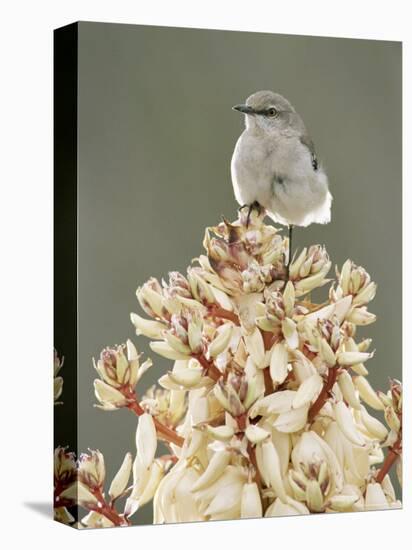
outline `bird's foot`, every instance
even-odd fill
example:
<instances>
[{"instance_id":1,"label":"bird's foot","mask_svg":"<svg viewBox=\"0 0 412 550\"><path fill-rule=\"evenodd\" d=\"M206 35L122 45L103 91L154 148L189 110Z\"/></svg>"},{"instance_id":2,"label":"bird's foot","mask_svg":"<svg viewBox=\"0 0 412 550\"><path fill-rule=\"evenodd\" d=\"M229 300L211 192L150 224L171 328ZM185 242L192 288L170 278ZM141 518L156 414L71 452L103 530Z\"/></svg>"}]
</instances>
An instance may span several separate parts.
<instances>
[{"instance_id":1,"label":"bird's foot","mask_svg":"<svg viewBox=\"0 0 412 550\"><path fill-rule=\"evenodd\" d=\"M253 210L257 210L259 216L263 212L263 208L258 201L254 201L252 204L248 205L246 204L240 207L239 206L238 212L240 212L247 207L248 211L246 221L246 227L248 228L249 226L251 214Z\"/></svg>"}]
</instances>

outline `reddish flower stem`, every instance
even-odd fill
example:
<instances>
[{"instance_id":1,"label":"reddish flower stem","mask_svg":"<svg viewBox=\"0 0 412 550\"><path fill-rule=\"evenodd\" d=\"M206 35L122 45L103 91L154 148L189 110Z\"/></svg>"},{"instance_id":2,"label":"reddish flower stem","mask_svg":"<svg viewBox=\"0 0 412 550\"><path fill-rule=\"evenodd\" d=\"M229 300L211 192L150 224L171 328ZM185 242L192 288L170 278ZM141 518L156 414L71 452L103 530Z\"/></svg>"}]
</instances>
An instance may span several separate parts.
<instances>
[{"instance_id":1,"label":"reddish flower stem","mask_svg":"<svg viewBox=\"0 0 412 550\"><path fill-rule=\"evenodd\" d=\"M63 484L57 479L55 479L54 496L54 508L63 507L71 507L75 505L74 501L70 499L60 497L61 493L71 485L71 482Z\"/></svg>"},{"instance_id":2,"label":"reddish flower stem","mask_svg":"<svg viewBox=\"0 0 412 550\"><path fill-rule=\"evenodd\" d=\"M235 313L225 309L219 306L213 306L210 308L210 312L211 316L218 317L232 321L235 325L240 326L240 322L238 317Z\"/></svg>"},{"instance_id":3,"label":"reddish flower stem","mask_svg":"<svg viewBox=\"0 0 412 550\"><path fill-rule=\"evenodd\" d=\"M389 448L388 453L383 464L378 473L375 480L379 483L383 483L382 482L388 473L393 465L395 464L399 457L402 443L401 440L401 436L399 435L397 440L393 446Z\"/></svg>"},{"instance_id":4,"label":"reddish flower stem","mask_svg":"<svg viewBox=\"0 0 412 550\"><path fill-rule=\"evenodd\" d=\"M258 468L255 449L249 441L247 449L252 465L253 464L255 472L255 481L259 486L260 488L262 485L262 481L260 473Z\"/></svg>"},{"instance_id":5,"label":"reddish flower stem","mask_svg":"<svg viewBox=\"0 0 412 550\"><path fill-rule=\"evenodd\" d=\"M277 335L274 334L274 333L262 330L261 331L264 343L265 351L269 351L273 346L277 339Z\"/></svg>"},{"instance_id":6,"label":"reddish flower stem","mask_svg":"<svg viewBox=\"0 0 412 550\"><path fill-rule=\"evenodd\" d=\"M270 374L270 370L269 367L267 367L263 369L264 380L265 388L265 396L270 394L273 393L273 382Z\"/></svg>"},{"instance_id":7,"label":"reddish flower stem","mask_svg":"<svg viewBox=\"0 0 412 550\"><path fill-rule=\"evenodd\" d=\"M111 521L114 525L119 526L125 526L130 524L127 519L119 515L119 514L114 507L108 505L105 501L100 489L96 488L96 489L89 488L90 492L95 496L99 503L100 504L96 506L92 506L88 507L89 510L94 511L104 516Z\"/></svg>"},{"instance_id":8,"label":"reddish flower stem","mask_svg":"<svg viewBox=\"0 0 412 550\"><path fill-rule=\"evenodd\" d=\"M265 351L269 351L273 346L277 339L277 335L271 332L267 331L261 330L261 333L263 338ZM265 389L265 395L270 395L273 391L273 382L270 375L270 371L269 366L263 369Z\"/></svg>"},{"instance_id":9,"label":"reddish flower stem","mask_svg":"<svg viewBox=\"0 0 412 550\"><path fill-rule=\"evenodd\" d=\"M205 356L203 355L195 355L194 358L197 359L202 366L205 370L207 375L208 376L214 380L217 381L221 378L222 374L218 368L214 365L212 361L207 360Z\"/></svg>"},{"instance_id":10,"label":"reddish flower stem","mask_svg":"<svg viewBox=\"0 0 412 550\"><path fill-rule=\"evenodd\" d=\"M319 412L322 408L330 396L330 392L336 380L338 368L336 367L332 367L328 369L328 374L327 379L318 397L309 410L308 417L309 422L313 422L314 419Z\"/></svg>"}]
</instances>

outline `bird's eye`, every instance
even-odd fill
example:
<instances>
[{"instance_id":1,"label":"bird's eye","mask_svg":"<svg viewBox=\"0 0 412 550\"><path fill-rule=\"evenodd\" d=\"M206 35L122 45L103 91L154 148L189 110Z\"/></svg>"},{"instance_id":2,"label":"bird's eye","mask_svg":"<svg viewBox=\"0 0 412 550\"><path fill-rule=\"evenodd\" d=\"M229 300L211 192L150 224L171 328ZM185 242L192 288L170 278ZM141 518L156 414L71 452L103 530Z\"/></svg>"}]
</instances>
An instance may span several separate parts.
<instances>
[{"instance_id":1,"label":"bird's eye","mask_svg":"<svg viewBox=\"0 0 412 550\"><path fill-rule=\"evenodd\" d=\"M277 116L278 113L276 109L274 108L269 108L267 112L267 116L272 118Z\"/></svg>"}]
</instances>

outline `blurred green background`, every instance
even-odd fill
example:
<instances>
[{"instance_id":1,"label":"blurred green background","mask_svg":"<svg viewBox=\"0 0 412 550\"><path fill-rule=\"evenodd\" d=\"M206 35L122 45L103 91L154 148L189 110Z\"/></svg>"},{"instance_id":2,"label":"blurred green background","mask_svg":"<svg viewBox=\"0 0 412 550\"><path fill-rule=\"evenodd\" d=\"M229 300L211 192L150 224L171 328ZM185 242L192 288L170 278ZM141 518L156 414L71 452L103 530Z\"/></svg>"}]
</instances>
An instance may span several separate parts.
<instances>
[{"instance_id":1,"label":"blurred green background","mask_svg":"<svg viewBox=\"0 0 412 550\"><path fill-rule=\"evenodd\" d=\"M140 312L135 295L136 288L152 275L160 278L173 269L184 272L191 259L201 253L204 227L218 223L222 214L234 220L237 208L231 188L230 163L233 147L243 128L243 118L230 108L258 89L271 89L286 96L302 116L316 144L318 155L327 170L334 199L331 224L295 230L295 247L324 242L334 264L341 265L348 256L368 270L378 284L378 293L370 309L378 315L377 323L358 332L373 338L377 353L369 364L371 381L376 388L387 388L388 376L401 378L401 43L388 42L94 23L79 23L79 148L78 233L79 401L79 449L99 448L106 458L109 478L116 472L126 451L135 451L136 418L128 410L106 413L94 408L92 356L97 358L102 348L131 338L146 355L150 351L145 337L136 338L129 317L130 311ZM152 355L156 365L145 377L141 390L152 384L168 366L168 362ZM134 523L151 523L151 503L134 516Z\"/></svg>"}]
</instances>

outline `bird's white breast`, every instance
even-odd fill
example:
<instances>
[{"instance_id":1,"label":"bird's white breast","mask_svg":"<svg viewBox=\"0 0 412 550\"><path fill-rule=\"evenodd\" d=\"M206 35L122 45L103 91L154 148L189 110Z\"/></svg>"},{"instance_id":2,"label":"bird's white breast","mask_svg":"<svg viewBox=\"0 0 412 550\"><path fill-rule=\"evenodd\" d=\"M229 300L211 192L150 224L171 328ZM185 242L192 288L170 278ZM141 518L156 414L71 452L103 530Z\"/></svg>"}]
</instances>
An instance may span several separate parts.
<instances>
[{"instance_id":1,"label":"bird's white breast","mask_svg":"<svg viewBox=\"0 0 412 550\"><path fill-rule=\"evenodd\" d=\"M231 169L233 186L236 199L240 205L251 204L256 201L263 205L275 221L285 224L306 225L313 223L327 223L330 219L330 210L331 196L328 190L327 176L320 167L315 171L312 165L310 150L295 136L277 138L264 136L245 130L237 142L232 158ZM278 184L276 178L284 182Z\"/></svg>"},{"instance_id":2,"label":"bird's white breast","mask_svg":"<svg viewBox=\"0 0 412 550\"><path fill-rule=\"evenodd\" d=\"M270 190L268 183L269 173L268 156L269 152L261 140L245 131L239 138L237 142L232 156L231 167L232 182L236 199L240 205L251 204L256 201L263 205L269 201L271 197Z\"/></svg>"}]
</instances>

